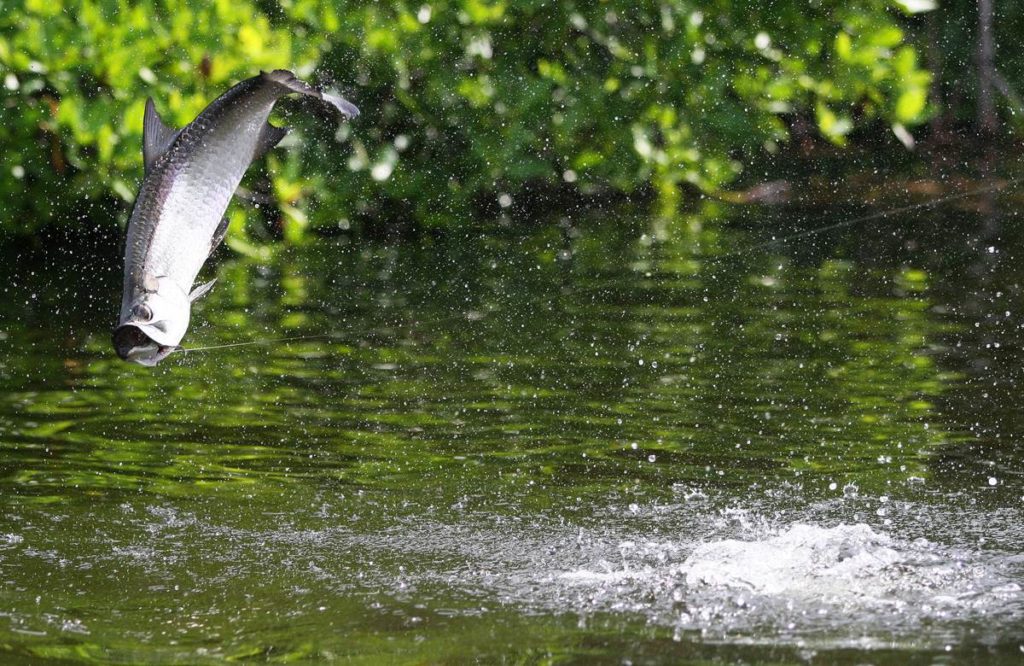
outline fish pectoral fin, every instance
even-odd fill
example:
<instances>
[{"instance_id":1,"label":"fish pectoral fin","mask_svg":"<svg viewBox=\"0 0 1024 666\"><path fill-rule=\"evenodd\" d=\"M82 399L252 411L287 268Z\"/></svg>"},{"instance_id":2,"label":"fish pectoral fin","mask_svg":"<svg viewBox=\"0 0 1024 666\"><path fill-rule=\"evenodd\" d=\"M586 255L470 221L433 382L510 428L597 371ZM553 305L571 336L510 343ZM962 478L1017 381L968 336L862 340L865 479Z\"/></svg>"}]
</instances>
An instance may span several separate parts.
<instances>
[{"instance_id":1,"label":"fish pectoral fin","mask_svg":"<svg viewBox=\"0 0 1024 666\"><path fill-rule=\"evenodd\" d=\"M229 223L228 217L224 217L219 224L212 237L210 249L210 256L217 249L226 235L228 229Z\"/></svg>"},{"instance_id":2,"label":"fish pectoral fin","mask_svg":"<svg viewBox=\"0 0 1024 666\"><path fill-rule=\"evenodd\" d=\"M267 122L263 126L254 151L253 159L257 159L265 154L274 147L287 135L289 128L283 127L277 127Z\"/></svg>"},{"instance_id":3,"label":"fish pectoral fin","mask_svg":"<svg viewBox=\"0 0 1024 666\"><path fill-rule=\"evenodd\" d=\"M212 289L217 280L216 278L195 288L189 295L189 301L194 302Z\"/></svg>"},{"instance_id":4,"label":"fish pectoral fin","mask_svg":"<svg viewBox=\"0 0 1024 666\"><path fill-rule=\"evenodd\" d=\"M146 102L143 129L143 151L146 174L150 171L156 160L168 150L170 146L180 133L180 131L169 127L162 119L156 109L153 99L149 97Z\"/></svg>"}]
</instances>

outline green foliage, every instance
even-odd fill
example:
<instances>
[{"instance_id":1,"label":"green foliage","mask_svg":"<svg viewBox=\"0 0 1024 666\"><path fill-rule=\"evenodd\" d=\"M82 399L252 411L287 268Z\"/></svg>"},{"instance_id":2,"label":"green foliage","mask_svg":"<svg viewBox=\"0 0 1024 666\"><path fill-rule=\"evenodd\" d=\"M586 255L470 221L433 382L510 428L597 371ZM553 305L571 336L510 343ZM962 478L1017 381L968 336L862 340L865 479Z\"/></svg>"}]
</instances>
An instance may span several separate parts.
<instances>
[{"instance_id":1,"label":"green foliage","mask_svg":"<svg viewBox=\"0 0 1024 666\"><path fill-rule=\"evenodd\" d=\"M331 187L310 171L329 211L349 211L382 199L423 223L449 225L470 217L473 203L516 200L527 183L556 188L566 182L583 191L612 188L626 193L649 184L671 202L683 183L711 192L724 186L757 154L789 138L788 123L802 114L815 113L823 136L840 144L854 127L877 120L911 125L923 120L929 75L921 70L894 13L883 2L823 3L809 10L806 2L717 2L491 3L451 0L420 6L374 5L346 12L341 37L325 62L334 70L355 67L355 80L367 83L373 94L355 143L354 173L343 175L341 187ZM330 223L329 214L313 214L315 222ZM382 182L368 182L367 172Z\"/></svg>"},{"instance_id":2,"label":"green foliage","mask_svg":"<svg viewBox=\"0 0 1024 666\"><path fill-rule=\"evenodd\" d=\"M900 25L903 13L883 0L809 3L801 0L556 3L539 1L441 0L424 3L356 3L337 10L332 3L296 0L275 5L244 0L190 3L184 0L48 2L25 0L7 8L0 20L0 57L7 83L0 98L9 120L0 129L6 149L0 159L3 174L1 226L20 232L69 216L82 201L114 196L130 201L139 178L141 117L145 96L152 95L168 118L184 124L233 82L266 68L283 67L338 85L365 111L353 128L327 129L297 113L286 122L309 130L292 148L275 152L272 189L285 239L297 240L308 226L348 226L353 218L388 218L428 226L455 226L523 200L531 192L569 188L584 192L652 188L671 206L684 186L714 192L730 182L757 155L786 141L793 121L813 117L822 136L841 146L853 130L877 121L910 126L926 118L929 79ZM231 225L236 247L248 246L242 223Z\"/></svg>"},{"instance_id":3,"label":"green foliage","mask_svg":"<svg viewBox=\"0 0 1024 666\"><path fill-rule=\"evenodd\" d=\"M300 35L283 20L275 22L258 11L254 2L231 0L198 3L181 0L155 0L131 3L124 0L24 0L6 4L0 16L0 56L4 85L0 99L5 112L0 134L5 149L0 156L0 195L7 204L0 211L0 227L26 233L48 222L67 221L77 203L115 196L127 202L133 199L141 172L141 133L145 97L153 96L167 120L183 126L225 88L263 68L290 67L307 72L313 68L325 43L324 35ZM333 15L326 8L320 15L321 23L328 23ZM311 3L292 3L294 12L304 11Z\"/></svg>"}]
</instances>

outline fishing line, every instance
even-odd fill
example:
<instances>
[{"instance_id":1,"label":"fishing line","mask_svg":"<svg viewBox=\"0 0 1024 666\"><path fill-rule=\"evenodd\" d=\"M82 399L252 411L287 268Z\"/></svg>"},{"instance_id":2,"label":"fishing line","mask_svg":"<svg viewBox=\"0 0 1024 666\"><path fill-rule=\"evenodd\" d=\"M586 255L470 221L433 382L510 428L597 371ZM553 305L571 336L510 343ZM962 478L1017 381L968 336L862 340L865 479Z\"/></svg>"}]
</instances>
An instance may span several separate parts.
<instances>
[{"instance_id":1,"label":"fishing line","mask_svg":"<svg viewBox=\"0 0 1024 666\"><path fill-rule=\"evenodd\" d=\"M721 261L744 255L777 244L782 244L835 230L916 210L926 209L939 206L946 203L987 193L1010 189L1024 182L1024 177L1003 182L923 202L877 212L812 229L754 244L742 249L707 258L711 261Z\"/></svg>"},{"instance_id":2,"label":"fishing line","mask_svg":"<svg viewBox=\"0 0 1024 666\"><path fill-rule=\"evenodd\" d=\"M320 339L331 339L336 337L328 334L300 336L272 339L263 339L250 341L198 347L179 347L176 351L187 352L185 353L246 346L264 344L272 344L285 342Z\"/></svg>"}]
</instances>

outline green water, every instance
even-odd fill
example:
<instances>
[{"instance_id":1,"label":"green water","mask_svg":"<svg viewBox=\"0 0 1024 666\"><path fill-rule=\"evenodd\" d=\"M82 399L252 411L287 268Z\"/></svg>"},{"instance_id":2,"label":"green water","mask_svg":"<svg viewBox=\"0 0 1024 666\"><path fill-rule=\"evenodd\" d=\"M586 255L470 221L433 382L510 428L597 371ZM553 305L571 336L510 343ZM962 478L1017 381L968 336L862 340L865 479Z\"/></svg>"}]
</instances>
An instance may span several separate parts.
<instances>
[{"instance_id":1,"label":"green water","mask_svg":"<svg viewBox=\"0 0 1024 666\"><path fill-rule=\"evenodd\" d=\"M1020 409L1024 252L1012 197L989 200L990 209L946 206L734 256L769 237L872 211L862 207L731 208L712 204L670 221L619 212L524 229L502 228L402 241L325 240L260 261L222 254L209 270L220 282L196 308L186 345L198 346L327 333L331 337L175 355L154 370L126 365L113 356L108 340L120 297L120 261L110 239L61 239L31 251L6 250L0 315L0 659L178 663L333 660L361 663L948 663L1019 663L1024 656L1024 421Z\"/></svg>"}]
</instances>

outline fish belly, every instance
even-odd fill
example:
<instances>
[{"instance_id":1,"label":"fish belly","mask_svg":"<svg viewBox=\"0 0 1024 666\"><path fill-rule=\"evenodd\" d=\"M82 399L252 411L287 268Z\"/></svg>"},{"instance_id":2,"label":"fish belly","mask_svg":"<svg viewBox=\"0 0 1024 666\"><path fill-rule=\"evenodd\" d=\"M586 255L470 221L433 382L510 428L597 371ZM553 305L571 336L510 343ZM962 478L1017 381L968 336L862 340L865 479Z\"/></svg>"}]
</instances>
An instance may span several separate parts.
<instances>
[{"instance_id":1,"label":"fish belly","mask_svg":"<svg viewBox=\"0 0 1024 666\"><path fill-rule=\"evenodd\" d=\"M175 178L160 213L146 262L149 273L155 276L163 275L170 276L187 294L210 253L213 236L250 162L255 140L246 133L236 134L231 142L209 141L202 155L193 160Z\"/></svg>"}]
</instances>

